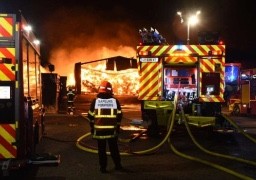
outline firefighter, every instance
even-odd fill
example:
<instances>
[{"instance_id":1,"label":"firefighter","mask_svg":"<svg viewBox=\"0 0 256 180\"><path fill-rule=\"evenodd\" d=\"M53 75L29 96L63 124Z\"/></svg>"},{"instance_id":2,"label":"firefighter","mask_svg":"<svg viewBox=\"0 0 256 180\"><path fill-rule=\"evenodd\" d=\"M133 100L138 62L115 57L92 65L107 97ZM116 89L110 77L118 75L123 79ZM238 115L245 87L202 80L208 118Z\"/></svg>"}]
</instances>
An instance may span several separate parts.
<instances>
[{"instance_id":1,"label":"firefighter","mask_svg":"<svg viewBox=\"0 0 256 180\"><path fill-rule=\"evenodd\" d=\"M98 146L98 152L100 168L101 173L107 173L106 166L107 168L107 162L106 145L108 142L108 145L112 159L115 165L115 170L122 170L121 160L117 142L118 140L118 133L119 133L122 116L121 106L117 99L113 97L113 92L111 83L107 81L103 81L99 87L98 93L96 98L92 102L88 113L88 117L90 121L91 133L93 138L97 140Z\"/></svg>"},{"instance_id":2,"label":"firefighter","mask_svg":"<svg viewBox=\"0 0 256 180\"><path fill-rule=\"evenodd\" d=\"M67 101L68 111L73 111L74 105L75 94L72 89L73 88L69 87L67 95Z\"/></svg>"}]
</instances>

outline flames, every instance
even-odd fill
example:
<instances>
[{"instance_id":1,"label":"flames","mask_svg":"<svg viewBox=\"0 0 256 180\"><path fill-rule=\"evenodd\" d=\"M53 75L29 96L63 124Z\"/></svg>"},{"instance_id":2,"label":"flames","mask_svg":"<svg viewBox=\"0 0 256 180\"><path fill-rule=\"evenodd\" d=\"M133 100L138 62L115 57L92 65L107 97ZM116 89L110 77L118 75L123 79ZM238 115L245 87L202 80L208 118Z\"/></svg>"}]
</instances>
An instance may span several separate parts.
<instances>
[{"instance_id":1,"label":"flames","mask_svg":"<svg viewBox=\"0 0 256 180\"><path fill-rule=\"evenodd\" d=\"M138 32L131 23L130 18L122 18L122 21L106 16L106 12L100 11L95 14L95 10L91 11L91 6L86 10L82 9L79 7L61 7L60 9L56 9L51 13L51 17L46 20L43 29L44 34L49 44L45 47L49 47L49 63L55 65L55 71L58 75L67 77L67 86L72 86L75 84L74 75L74 64L80 62L88 62L94 60L117 56L128 57L136 57L136 46L138 42ZM136 69L130 69L119 71L107 71L104 65L91 64L91 66L87 65L82 67L81 80L82 78L82 92L94 92L97 90L101 80L105 79L111 82L114 88L114 94L136 94L138 81L138 73ZM121 12L118 8L114 7L113 12L117 14Z\"/></svg>"},{"instance_id":2,"label":"flames","mask_svg":"<svg viewBox=\"0 0 256 180\"><path fill-rule=\"evenodd\" d=\"M106 70L106 61L95 62L93 63L87 63L99 59L104 59L110 57L122 56L123 57L136 57L136 52L134 47L128 46L118 45L111 43L103 42L107 43L108 47L101 45L100 41L95 38L95 43L90 46L86 47L78 47L69 46L68 48L64 47L59 47L56 49L52 50L51 54L50 63L55 65L55 70L58 75L67 77L66 86L74 86L75 84L74 67L77 62L82 62L88 64L83 64L81 70L81 89L82 93L97 93L98 88L102 80L106 80L112 83L114 94L119 95L137 95L138 85L139 84L138 71L137 69L129 69L118 71L116 69L112 70ZM79 41L83 41L80 38Z\"/></svg>"},{"instance_id":3,"label":"flames","mask_svg":"<svg viewBox=\"0 0 256 180\"><path fill-rule=\"evenodd\" d=\"M73 72L72 74L71 72L67 78L68 82L67 80L67 86L75 86L75 80Z\"/></svg>"},{"instance_id":4,"label":"flames","mask_svg":"<svg viewBox=\"0 0 256 180\"><path fill-rule=\"evenodd\" d=\"M106 64L104 63L92 63L94 64L89 64L82 66L81 71L81 91L84 93L97 93L99 85L100 85L101 81L105 80L109 81L112 85L114 94L119 95L137 95L139 84L138 77L138 73L137 69L130 69L118 71L116 69L112 70L105 70L106 68ZM74 76L71 72L68 79L67 85L71 86L75 84Z\"/></svg>"}]
</instances>

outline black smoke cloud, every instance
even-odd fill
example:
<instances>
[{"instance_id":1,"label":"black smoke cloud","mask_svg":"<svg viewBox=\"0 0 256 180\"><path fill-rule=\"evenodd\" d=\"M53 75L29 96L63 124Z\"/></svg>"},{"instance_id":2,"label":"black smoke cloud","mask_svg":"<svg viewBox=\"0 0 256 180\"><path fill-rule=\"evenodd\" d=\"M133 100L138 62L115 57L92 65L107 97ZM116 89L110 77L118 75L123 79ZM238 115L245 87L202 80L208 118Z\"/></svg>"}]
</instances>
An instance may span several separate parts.
<instances>
[{"instance_id":1,"label":"black smoke cloud","mask_svg":"<svg viewBox=\"0 0 256 180\"><path fill-rule=\"evenodd\" d=\"M116 9L117 13L112 13L108 15L106 11L95 11L91 8L78 8L80 7L72 8L62 7L53 12L45 21L43 27L43 35L45 40L42 44L42 51L47 51L47 54L44 56L45 64L54 64L57 72L61 75L66 75L73 72L73 67L76 62L84 62L99 59L115 56L136 57L135 48L139 41L138 29L127 19L121 19L114 16L123 13L118 9Z\"/></svg>"}]
</instances>

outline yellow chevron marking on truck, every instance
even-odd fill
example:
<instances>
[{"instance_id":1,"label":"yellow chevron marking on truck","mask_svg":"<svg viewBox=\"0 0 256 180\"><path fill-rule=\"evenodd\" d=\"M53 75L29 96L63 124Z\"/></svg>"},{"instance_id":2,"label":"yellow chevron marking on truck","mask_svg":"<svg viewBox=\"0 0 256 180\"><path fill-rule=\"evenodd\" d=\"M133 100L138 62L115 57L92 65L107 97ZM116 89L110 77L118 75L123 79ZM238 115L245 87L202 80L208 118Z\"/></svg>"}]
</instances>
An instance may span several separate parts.
<instances>
[{"instance_id":1,"label":"yellow chevron marking on truck","mask_svg":"<svg viewBox=\"0 0 256 180\"><path fill-rule=\"evenodd\" d=\"M14 35L13 34L12 29L13 31L12 26L12 25L5 19L9 17L0 17L0 23L2 27L9 35L10 36ZM1 36L3 37L5 35L1 34L0 35Z\"/></svg>"}]
</instances>

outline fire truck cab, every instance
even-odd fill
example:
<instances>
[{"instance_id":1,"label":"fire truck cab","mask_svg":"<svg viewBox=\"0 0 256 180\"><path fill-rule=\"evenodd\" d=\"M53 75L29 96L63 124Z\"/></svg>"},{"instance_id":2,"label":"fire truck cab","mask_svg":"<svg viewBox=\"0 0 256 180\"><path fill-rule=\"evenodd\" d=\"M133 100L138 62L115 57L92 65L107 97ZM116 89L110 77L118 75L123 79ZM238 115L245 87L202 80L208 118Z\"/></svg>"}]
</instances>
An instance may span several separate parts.
<instances>
[{"instance_id":1,"label":"fire truck cab","mask_svg":"<svg viewBox=\"0 0 256 180\"><path fill-rule=\"evenodd\" d=\"M141 102L142 117L144 121L149 121L149 130L154 134L155 132L154 127L161 125L166 125L168 118L173 107L174 94L179 94L179 101L182 105L184 110L185 116L188 120L188 123L201 127L213 125L216 125L218 121L218 117L221 112L221 105L224 101L225 63L225 45L168 45L164 44L150 45L145 44L137 46L137 55L138 69L140 78L139 89L139 95L138 97ZM178 121L180 121L180 114L176 115Z\"/></svg>"}]
</instances>

